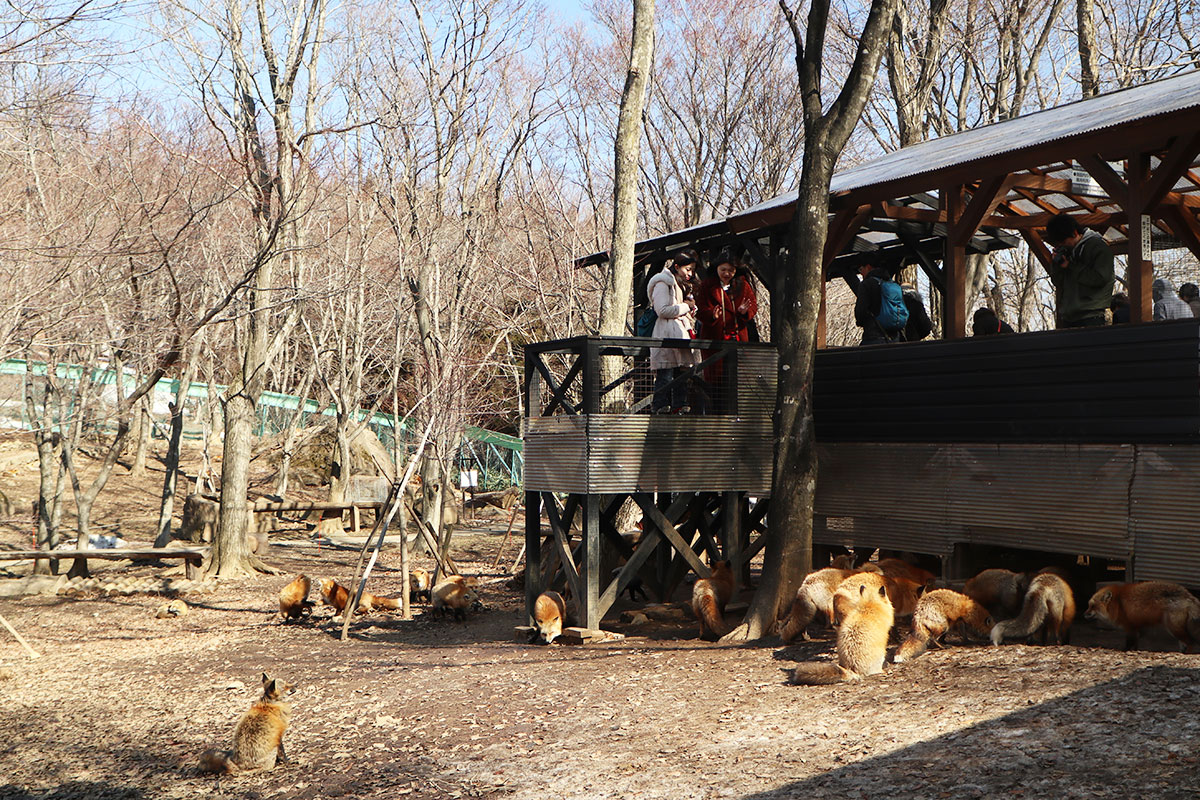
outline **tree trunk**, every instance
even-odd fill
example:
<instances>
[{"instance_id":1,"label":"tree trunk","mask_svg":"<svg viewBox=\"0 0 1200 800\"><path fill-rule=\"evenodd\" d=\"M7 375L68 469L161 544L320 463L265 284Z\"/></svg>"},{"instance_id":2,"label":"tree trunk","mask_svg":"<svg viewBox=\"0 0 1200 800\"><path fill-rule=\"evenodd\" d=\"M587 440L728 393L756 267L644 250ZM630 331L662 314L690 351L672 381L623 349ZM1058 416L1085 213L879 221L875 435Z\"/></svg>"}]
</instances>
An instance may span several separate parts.
<instances>
[{"instance_id":1,"label":"tree trunk","mask_svg":"<svg viewBox=\"0 0 1200 800\"><path fill-rule=\"evenodd\" d=\"M774 476L761 581L742 624L722 641L749 641L771 634L780 609L793 597L802 577L812 569L812 527L817 471L811 390L825 241L827 234L828 190L834 159L822 161L805 157L800 192L793 221L788 264L772 295L773 321L773 339L777 344L779 357L775 429Z\"/></svg>"},{"instance_id":2,"label":"tree trunk","mask_svg":"<svg viewBox=\"0 0 1200 800\"><path fill-rule=\"evenodd\" d=\"M152 432L152 423L149 406L150 402L148 397L142 399L137 405L135 412L134 427L133 435L136 447L130 471L130 477L144 477L146 470L146 460Z\"/></svg>"},{"instance_id":3,"label":"tree trunk","mask_svg":"<svg viewBox=\"0 0 1200 800\"><path fill-rule=\"evenodd\" d=\"M335 451L332 456L329 499L330 503L345 503L351 468L351 449L346 427L350 421L340 414L335 427ZM342 515L329 512L328 516L323 517L317 527L316 532L321 535L343 535L345 531Z\"/></svg>"},{"instance_id":4,"label":"tree trunk","mask_svg":"<svg viewBox=\"0 0 1200 800\"><path fill-rule=\"evenodd\" d=\"M602 293L598 333L602 336L621 336L626 334L626 324L630 310L634 248L637 229L637 185L639 173L639 157L647 87L653 66L655 0L634 0L632 36L629 66L621 101L614 150L615 159L613 228L608 271Z\"/></svg>"},{"instance_id":5,"label":"tree trunk","mask_svg":"<svg viewBox=\"0 0 1200 800\"><path fill-rule=\"evenodd\" d=\"M1077 0L1076 10L1077 18L1078 53L1080 62L1080 78L1082 99L1090 98L1099 94L1099 74L1097 40L1094 17L1094 0Z\"/></svg>"},{"instance_id":6,"label":"tree trunk","mask_svg":"<svg viewBox=\"0 0 1200 800\"><path fill-rule=\"evenodd\" d=\"M239 577L251 572L251 557L246 544L249 465L256 411L255 404L244 392L226 398L224 402L224 450L221 473L219 524L214 540L207 572L218 577Z\"/></svg>"},{"instance_id":7,"label":"tree trunk","mask_svg":"<svg viewBox=\"0 0 1200 800\"><path fill-rule=\"evenodd\" d=\"M164 547L171 541L171 524L173 516L173 503L177 488L182 436L185 419L185 410L186 400L195 372L195 362L196 354L194 350L182 376L173 402L170 407L170 437L165 457L165 473L160 502L160 511L154 547Z\"/></svg>"}]
</instances>

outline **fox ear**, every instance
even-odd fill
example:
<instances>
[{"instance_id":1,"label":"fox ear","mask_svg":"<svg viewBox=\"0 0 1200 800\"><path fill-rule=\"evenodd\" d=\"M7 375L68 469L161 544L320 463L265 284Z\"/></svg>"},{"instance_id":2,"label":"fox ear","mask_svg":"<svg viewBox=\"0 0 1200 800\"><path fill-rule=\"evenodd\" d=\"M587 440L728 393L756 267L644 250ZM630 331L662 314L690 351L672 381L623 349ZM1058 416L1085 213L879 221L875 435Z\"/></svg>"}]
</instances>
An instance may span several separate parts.
<instances>
[{"instance_id":1,"label":"fox ear","mask_svg":"<svg viewBox=\"0 0 1200 800\"><path fill-rule=\"evenodd\" d=\"M882 597L886 597L886 587L881 585L879 588L879 595Z\"/></svg>"},{"instance_id":2,"label":"fox ear","mask_svg":"<svg viewBox=\"0 0 1200 800\"><path fill-rule=\"evenodd\" d=\"M1110 589L1106 589L1099 595L1097 597L1098 600L1103 603L1107 603L1111 601L1112 597L1112 593Z\"/></svg>"},{"instance_id":3,"label":"fox ear","mask_svg":"<svg viewBox=\"0 0 1200 800\"><path fill-rule=\"evenodd\" d=\"M261 675L261 681L265 688L272 680L265 671Z\"/></svg>"}]
</instances>

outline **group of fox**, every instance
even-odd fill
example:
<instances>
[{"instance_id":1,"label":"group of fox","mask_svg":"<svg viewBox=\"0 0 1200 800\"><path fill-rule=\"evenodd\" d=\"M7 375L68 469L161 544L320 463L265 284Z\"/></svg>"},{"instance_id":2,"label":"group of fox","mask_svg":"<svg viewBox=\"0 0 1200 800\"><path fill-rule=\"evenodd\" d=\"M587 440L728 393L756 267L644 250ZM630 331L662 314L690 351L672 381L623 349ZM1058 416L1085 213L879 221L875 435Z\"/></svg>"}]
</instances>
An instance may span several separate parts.
<instances>
[{"instance_id":1,"label":"group of fox","mask_svg":"<svg viewBox=\"0 0 1200 800\"><path fill-rule=\"evenodd\" d=\"M854 568L847 557L839 557L832 566L806 575L786 616L778 621L778 634L788 643L798 636L808 639L807 628L820 612L837 630L837 663L800 664L792 674L795 683L816 684L855 680L882 671L892 629L900 618L910 618L910 630L893 655L894 664L914 659L953 628L965 636L970 632L999 645L1006 639L1027 639L1041 632L1043 642L1067 643L1076 608L1073 592L1063 573L1051 567L1032 574L1000 569L987 569L966 582L963 592L931 588L935 575L899 559L888 558ZM1126 649L1136 647L1140 630L1160 624L1179 640L1184 651L1200 640L1200 601L1179 584L1151 581L1110 586L1098 590L1089 601L1086 617L1126 630ZM695 582L691 604L703 639L719 638L729 630L723 618L724 607L734 592L734 576L729 562L715 562L711 576Z\"/></svg>"},{"instance_id":2,"label":"group of fox","mask_svg":"<svg viewBox=\"0 0 1200 800\"><path fill-rule=\"evenodd\" d=\"M963 636L973 634L999 645L1006 639L1027 639L1040 633L1043 642L1069 643L1069 630L1077 612L1073 592L1063 572L1051 566L1032 574L989 568L967 581L962 592L931 587L934 575L899 559L884 559L855 568L845 562L807 574L786 617L779 621L778 631L784 642L808 636L806 629L819 612L837 629L836 663L807 663L796 666L792 680L799 684L825 684L858 679L883 671L892 628L901 617L910 618L909 631L892 656L894 664L914 659L953 628ZM1162 624L1187 651L1200 640L1200 601L1179 584L1151 581L1107 586L1093 593L1085 617L1125 630L1127 649L1136 648L1139 631ZM714 569L712 578L698 581L692 597L702 636L725 630L721 611L733 588L731 571Z\"/></svg>"},{"instance_id":3,"label":"group of fox","mask_svg":"<svg viewBox=\"0 0 1200 800\"><path fill-rule=\"evenodd\" d=\"M420 568L410 572L410 598L423 599L430 603L435 614L453 613L456 619L463 620L467 610L478 604L478 596L462 575L451 575L434 583L430 573ZM312 613L314 602L307 600L312 581L302 573L281 589L279 596L279 616L281 620L297 620ZM318 582L322 604L334 607L337 616L343 614L350 600L350 591L332 579L326 578ZM402 606L399 598L378 596L364 591L358 602L355 613L361 614L376 610L397 610Z\"/></svg>"}]
</instances>

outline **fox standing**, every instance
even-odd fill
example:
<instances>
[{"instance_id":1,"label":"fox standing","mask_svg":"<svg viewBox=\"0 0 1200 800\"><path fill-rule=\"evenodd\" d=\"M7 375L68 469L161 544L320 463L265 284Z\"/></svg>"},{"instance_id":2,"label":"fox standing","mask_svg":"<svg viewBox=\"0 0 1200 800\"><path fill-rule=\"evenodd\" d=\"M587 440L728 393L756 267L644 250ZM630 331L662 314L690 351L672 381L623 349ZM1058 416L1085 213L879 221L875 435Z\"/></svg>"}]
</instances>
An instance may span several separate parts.
<instances>
[{"instance_id":1,"label":"fox standing","mask_svg":"<svg viewBox=\"0 0 1200 800\"><path fill-rule=\"evenodd\" d=\"M710 577L697 580L693 588L692 601L692 608L699 623L700 639L717 639L730 631L723 618L724 609L732 596L734 588L734 575L729 561L716 561L713 565Z\"/></svg>"},{"instance_id":2,"label":"fox standing","mask_svg":"<svg viewBox=\"0 0 1200 800\"><path fill-rule=\"evenodd\" d=\"M558 592L552 591L547 591L540 594L535 601L534 614L535 630L533 642L541 641L545 644L550 644L561 635L566 620L566 609L564 600Z\"/></svg>"},{"instance_id":3,"label":"fox standing","mask_svg":"<svg viewBox=\"0 0 1200 800\"><path fill-rule=\"evenodd\" d=\"M894 620L894 611L882 576L874 573L861 573L845 579L837 589L833 600L835 623L838 627L837 646L837 663L807 663L797 665L792 676L792 683L808 685L826 684L857 680L883 671L889 636Z\"/></svg>"},{"instance_id":4,"label":"fox standing","mask_svg":"<svg viewBox=\"0 0 1200 800\"><path fill-rule=\"evenodd\" d=\"M1092 596L1085 615L1087 619L1107 622L1125 630L1127 635L1125 649L1137 649L1139 632L1144 628L1161 624L1177 639L1186 653L1200 637L1200 601L1179 584L1155 581L1111 585L1099 590Z\"/></svg>"},{"instance_id":5,"label":"fox standing","mask_svg":"<svg viewBox=\"0 0 1200 800\"><path fill-rule=\"evenodd\" d=\"M332 579L326 578L319 581L319 586L323 603L334 607L337 614L342 614L350 600L350 591ZM398 599L379 596L364 592L360 598L355 613L361 614L373 610L383 609L394 610L399 609L401 604Z\"/></svg>"},{"instance_id":6,"label":"fox standing","mask_svg":"<svg viewBox=\"0 0 1200 800\"><path fill-rule=\"evenodd\" d=\"M203 772L232 773L273 769L277 761L287 761L282 740L290 719L291 704L280 700L284 695L293 691L295 687L277 679L272 679L264 671L262 675L263 695L259 702L254 703L237 724L234 734L234 746L232 751L207 750L200 757L200 767Z\"/></svg>"},{"instance_id":7,"label":"fox standing","mask_svg":"<svg viewBox=\"0 0 1200 800\"><path fill-rule=\"evenodd\" d=\"M465 617L467 609L478 602L478 597L469 587L465 578L460 575L451 575L439 581L432 589L432 611L440 616L451 611L457 621L462 621Z\"/></svg>"},{"instance_id":8,"label":"fox standing","mask_svg":"<svg viewBox=\"0 0 1200 800\"><path fill-rule=\"evenodd\" d=\"M948 589L937 589L926 593L921 597L913 614L910 633L897 650L893 659L895 663L912 660L924 652L932 640L935 644L953 625L960 628L964 626L984 639L989 635L993 622L986 608L968 596Z\"/></svg>"},{"instance_id":9,"label":"fox standing","mask_svg":"<svg viewBox=\"0 0 1200 800\"><path fill-rule=\"evenodd\" d=\"M279 596L280 620L299 619L306 614L311 614L314 603L307 599L310 589L311 581L306 575L300 574L294 579L281 589Z\"/></svg>"},{"instance_id":10,"label":"fox standing","mask_svg":"<svg viewBox=\"0 0 1200 800\"><path fill-rule=\"evenodd\" d=\"M1034 577L1025 596L1021 612L1018 618L997 623L991 630L991 639L994 645L1000 645L1005 638L1018 638L1029 637L1041 629L1043 643L1047 642L1052 634L1058 643L1069 644L1069 630L1076 613L1075 600L1070 586L1063 578L1051 573L1042 573Z\"/></svg>"},{"instance_id":11,"label":"fox standing","mask_svg":"<svg viewBox=\"0 0 1200 800\"><path fill-rule=\"evenodd\" d=\"M833 597L839 585L846 579L858 573L858 570L829 567L810 572L804 579L797 593L788 616L780 628L780 635L784 642L792 642L799 634L805 641L810 638L806 629L818 612L822 612L831 625L833 620Z\"/></svg>"},{"instance_id":12,"label":"fox standing","mask_svg":"<svg viewBox=\"0 0 1200 800\"><path fill-rule=\"evenodd\" d=\"M984 570L967 581L964 587L964 593L988 609L995 619L1010 619L1017 616L1021 611L1023 600L1030 585L1030 576L1026 573L1020 573L1005 569L994 568Z\"/></svg>"}]
</instances>

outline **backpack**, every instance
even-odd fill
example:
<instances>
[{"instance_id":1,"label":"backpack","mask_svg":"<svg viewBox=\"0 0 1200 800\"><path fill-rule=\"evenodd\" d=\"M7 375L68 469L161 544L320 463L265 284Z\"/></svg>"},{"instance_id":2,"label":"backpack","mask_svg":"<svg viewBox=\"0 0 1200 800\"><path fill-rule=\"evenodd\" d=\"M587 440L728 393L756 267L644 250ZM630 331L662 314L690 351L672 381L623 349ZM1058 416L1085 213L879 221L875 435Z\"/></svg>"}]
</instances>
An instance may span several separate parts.
<instances>
[{"instance_id":1,"label":"backpack","mask_svg":"<svg viewBox=\"0 0 1200 800\"><path fill-rule=\"evenodd\" d=\"M635 326L635 332L638 337L651 337L657 320L657 315L653 306L649 306L637 320Z\"/></svg>"},{"instance_id":2,"label":"backpack","mask_svg":"<svg viewBox=\"0 0 1200 800\"><path fill-rule=\"evenodd\" d=\"M880 310L877 316L877 321L886 333L896 333L902 331L907 325L909 314L904 300L902 287L896 282L892 280L880 280Z\"/></svg>"}]
</instances>

